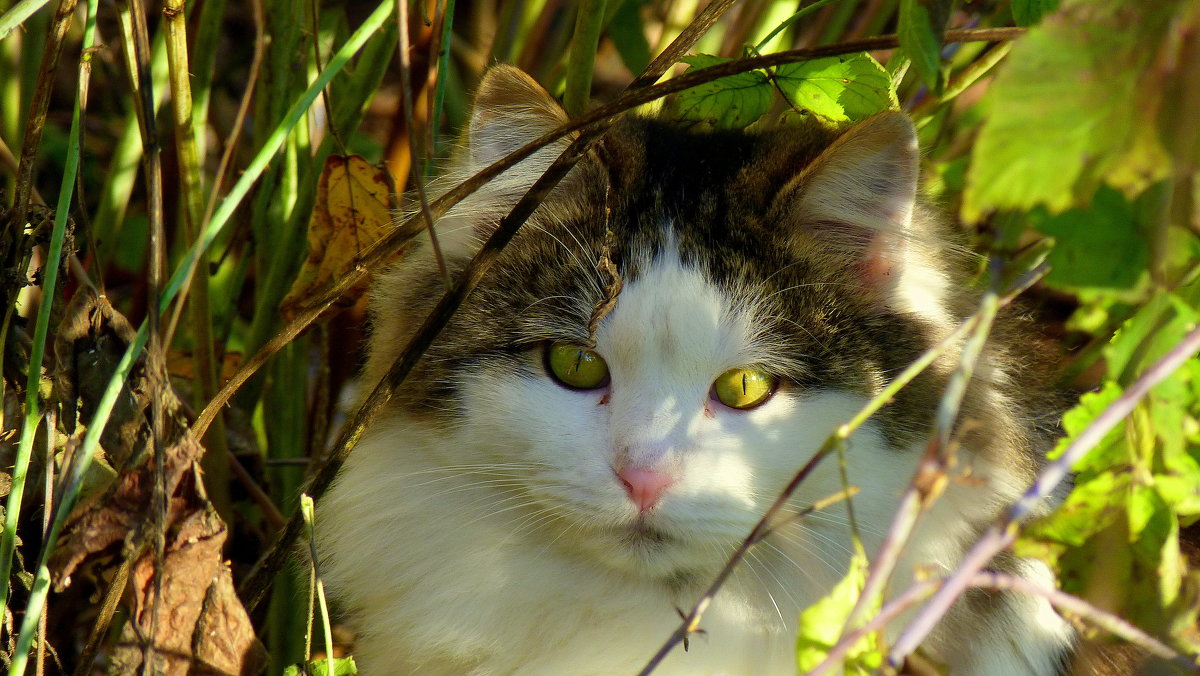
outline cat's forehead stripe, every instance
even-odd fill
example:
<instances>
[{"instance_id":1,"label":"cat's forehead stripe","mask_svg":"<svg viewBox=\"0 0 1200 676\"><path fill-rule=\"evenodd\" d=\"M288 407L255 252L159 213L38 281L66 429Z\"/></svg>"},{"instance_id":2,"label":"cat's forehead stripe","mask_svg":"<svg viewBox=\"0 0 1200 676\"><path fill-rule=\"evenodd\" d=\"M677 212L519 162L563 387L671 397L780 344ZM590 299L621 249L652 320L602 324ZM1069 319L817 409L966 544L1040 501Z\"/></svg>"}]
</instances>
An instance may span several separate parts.
<instances>
[{"instance_id":1,"label":"cat's forehead stripe","mask_svg":"<svg viewBox=\"0 0 1200 676\"><path fill-rule=\"evenodd\" d=\"M834 388L870 395L920 354L930 328L920 316L879 312L854 285L850 264L797 255L793 241L795 225L775 209L774 200L784 176L813 159L823 142L717 133L700 137L636 119L619 125L605 141L604 157L583 162L565 179L563 187L535 212L448 326L413 375L403 394L410 403L442 414L453 405L459 374L483 364L499 364L534 378L541 375L521 353L546 340L589 341L588 323L610 280L595 268L607 242L623 281L633 289L666 256L701 279L720 297L720 306L742 318L724 354L760 362L802 385ZM918 381L884 413L907 421L904 427L920 428L937 401L937 384ZM405 290L412 323L419 323L441 292L438 275L425 275ZM688 291L663 282L664 308L672 297L682 304ZM451 267L461 267L466 259L454 259ZM624 308L619 295L615 317Z\"/></svg>"}]
</instances>

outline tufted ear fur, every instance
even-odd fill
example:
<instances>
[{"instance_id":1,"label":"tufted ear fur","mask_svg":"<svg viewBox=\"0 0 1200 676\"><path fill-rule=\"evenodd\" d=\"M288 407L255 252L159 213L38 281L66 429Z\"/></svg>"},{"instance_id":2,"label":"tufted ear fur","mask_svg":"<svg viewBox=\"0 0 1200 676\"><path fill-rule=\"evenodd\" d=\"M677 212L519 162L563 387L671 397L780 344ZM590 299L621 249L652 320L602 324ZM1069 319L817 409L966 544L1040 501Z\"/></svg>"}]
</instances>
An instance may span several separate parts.
<instances>
[{"instance_id":1,"label":"tufted ear fur","mask_svg":"<svg viewBox=\"0 0 1200 676\"><path fill-rule=\"evenodd\" d=\"M908 116L898 112L884 112L849 129L818 156L784 189L780 197L788 201L793 220L802 230L815 234L818 245L855 260L863 282L868 288L886 293L899 283L906 257L906 250L914 238L911 227L916 200L919 160L916 132Z\"/></svg>"},{"instance_id":2,"label":"tufted ear fur","mask_svg":"<svg viewBox=\"0 0 1200 676\"><path fill-rule=\"evenodd\" d=\"M433 195L446 191L504 157L565 123L568 117L552 96L527 74L512 66L501 64L492 67L484 75L478 88L463 144L432 188ZM443 250L448 258L468 258L491 233L499 221L534 183L575 137L569 135L535 152L494 178L454 207L437 222L437 229ZM571 175L551 195L561 195Z\"/></svg>"},{"instance_id":3,"label":"tufted ear fur","mask_svg":"<svg viewBox=\"0 0 1200 676\"><path fill-rule=\"evenodd\" d=\"M569 118L552 96L527 74L513 66L501 64L493 67L486 72L478 88L468 130L468 141L472 164L481 168L488 165L567 122ZM560 151L570 139L551 145Z\"/></svg>"}]
</instances>

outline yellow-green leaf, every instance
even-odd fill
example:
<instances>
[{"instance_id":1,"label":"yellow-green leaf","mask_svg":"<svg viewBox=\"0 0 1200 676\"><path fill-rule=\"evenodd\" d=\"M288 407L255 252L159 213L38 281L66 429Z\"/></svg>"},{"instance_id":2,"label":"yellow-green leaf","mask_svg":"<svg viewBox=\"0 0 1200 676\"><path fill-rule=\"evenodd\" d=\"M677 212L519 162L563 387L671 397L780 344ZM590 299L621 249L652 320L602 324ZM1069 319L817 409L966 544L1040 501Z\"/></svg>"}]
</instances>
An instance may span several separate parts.
<instances>
[{"instance_id":1,"label":"yellow-green leaf","mask_svg":"<svg viewBox=\"0 0 1200 676\"><path fill-rule=\"evenodd\" d=\"M1017 42L988 92L989 114L974 146L962 212L967 221L977 221L992 209L1025 209L1041 204L1054 213L1088 202L1099 184L1105 180L1131 195L1164 176L1168 166L1159 135L1144 132L1156 128L1155 112L1166 93L1147 74L1159 50L1170 43L1165 36L1170 18L1183 0L1090 2L1085 0L1064 0L1062 10L1050 15Z\"/></svg>"},{"instance_id":2,"label":"yellow-green leaf","mask_svg":"<svg viewBox=\"0 0 1200 676\"><path fill-rule=\"evenodd\" d=\"M898 107L892 80L886 70L868 54L860 53L781 65L775 69L774 76L776 84L790 104L810 111L833 122L858 121L885 110Z\"/></svg>"},{"instance_id":3,"label":"yellow-green leaf","mask_svg":"<svg viewBox=\"0 0 1200 676\"><path fill-rule=\"evenodd\" d=\"M754 122L769 110L773 97L773 90L765 73L756 70L724 77L681 92L677 96L678 115L681 120L707 123L719 128L743 128ZM699 54L683 57L682 61L695 68L704 68L730 60L710 55Z\"/></svg>"},{"instance_id":4,"label":"yellow-green leaf","mask_svg":"<svg viewBox=\"0 0 1200 676\"><path fill-rule=\"evenodd\" d=\"M800 615L797 642L797 666L801 673L812 669L822 662L841 636L850 614L864 586L869 565L865 555L859 547L852 557L846 576L831 590L830 594L804 610ZM875 635L871 634L859 641L846 655L843 665L845 675L865 675L872 673L882 665L882 655Z\"/></svg>"}]
</instances>

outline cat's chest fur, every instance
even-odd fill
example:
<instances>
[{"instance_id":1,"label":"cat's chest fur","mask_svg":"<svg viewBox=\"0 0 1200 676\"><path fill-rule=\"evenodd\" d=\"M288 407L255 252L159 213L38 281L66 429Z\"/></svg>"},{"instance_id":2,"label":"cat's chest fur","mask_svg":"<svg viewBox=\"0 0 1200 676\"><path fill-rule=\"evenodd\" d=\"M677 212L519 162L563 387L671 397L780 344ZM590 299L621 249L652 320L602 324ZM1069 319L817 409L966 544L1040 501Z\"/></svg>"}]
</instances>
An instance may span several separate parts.
<instances>
[{"instance_id":1,"label":"cat's chest fur","mask_svg":"<svg viewBox=\"0 0 1200 676\"><path fill-rule=\"evenodd\" d=\"M472 489L470 480L460 476L425 486L403 486L388 480L390 468L365 463L352 467L347 477L361 488L374 480L386 485L378 506L362 502L357 525L338 524L352 530L343 534L362 543L356 527L371 531L374 543L387 540L389 531L404 529L404 548L365 544L373 553L342 574L353 579L346 591L361 600L364 626L387 627L388 636L369 639L357 657L368 673L497 674L635 674L680 621L675 609L694 601L693 584L679 588L663 580L649 580L594 564L585 557L566 555L552 543L557 534L531 526L537 510L507 510L483 489ZM722 637L719 642L694 637L689 653L669 659L661 673L695 674L699 663L714 673L791 673L793 634L775 618L762 616L763 609L737 602L719 604L705 619L706 630ZM496 509L463 510L474 501Z\"/></svg>"},{"instance_id":2,"label":"cat's chest fur","mask_svg":"<svg viewBox=\"0 0 1200 676\"><path fill-rule=\"evenodd\" d=\"M365 674L635 674L655 653L799 467L895 374L946 333L962 314L961 279L941 249L947 245L916 201L917 150L910 122L888 113L837 136L692 134L650 122L622 122L539 209L397 393L392 407L369 431L318 509L323 573L360 632L356 653ZM748 554L706 613L688 652L673 651L657 674L794 674L796 625L800 610L823 597L843 575L853 547L848 511L842 504L784 524ZM970 481L954 481L921 523L893 579L904 588L919 568L937 574L951 569L978 529L1021 492L1036 466L1039 440L1015 394L1002 344L987 350L962 407L975 432L963 432L957 466L970 470ZM844 462L860 537L870 553L877 549L913 471L954 356L949 354L850 438ZM960 603L926 648L958 674L1052 674L1071 633L1043 600L1005 595ZM465 177L563 120L550 98L516 70L497 67L482 83L466 149L447 181ZM423 247L378 280L373 299L374 332L365 379L381 377L440 291L431 250ZM550 148L502 175L438 222L450 266L458 269L561 148ZM846 488L836 460L822 464L797 491L788 508L798 510ZM610 310L600 313L615 286L600 258L613 260L624 285ZM1043 578L1046 570L1017 560L1010 571Z\"/></svg>"}]
</instances>

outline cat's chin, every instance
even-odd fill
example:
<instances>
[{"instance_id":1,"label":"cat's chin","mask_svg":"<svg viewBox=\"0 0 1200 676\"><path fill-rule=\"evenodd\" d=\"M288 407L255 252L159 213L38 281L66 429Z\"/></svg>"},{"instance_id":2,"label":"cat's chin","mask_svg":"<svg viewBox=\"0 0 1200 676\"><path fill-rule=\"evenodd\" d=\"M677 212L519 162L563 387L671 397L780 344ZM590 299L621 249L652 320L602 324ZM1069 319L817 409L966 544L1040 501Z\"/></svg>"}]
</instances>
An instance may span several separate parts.
<instances>
[{"instance_id":1,"label":"cat's chin","mask_svg":"<svg viewBox=\"0 0 1200 676\"><path fill-rule=\"evenodd\" d=\"M593 533L581 544L587 556L612 569L644 579L664 582L670 586L680 586L711 577L725 560L714 556L729 549L710 542L701 544L646 519L636 518Z\"/></svg>"}]
</instances>

